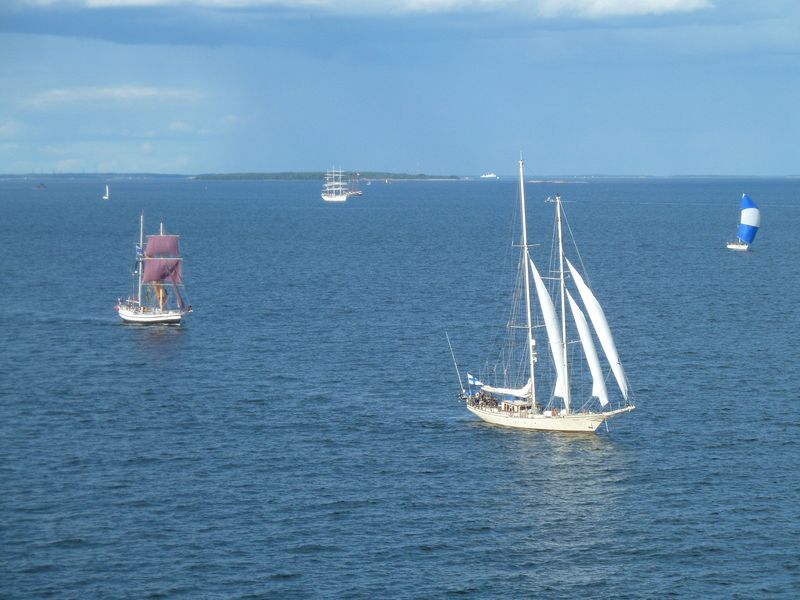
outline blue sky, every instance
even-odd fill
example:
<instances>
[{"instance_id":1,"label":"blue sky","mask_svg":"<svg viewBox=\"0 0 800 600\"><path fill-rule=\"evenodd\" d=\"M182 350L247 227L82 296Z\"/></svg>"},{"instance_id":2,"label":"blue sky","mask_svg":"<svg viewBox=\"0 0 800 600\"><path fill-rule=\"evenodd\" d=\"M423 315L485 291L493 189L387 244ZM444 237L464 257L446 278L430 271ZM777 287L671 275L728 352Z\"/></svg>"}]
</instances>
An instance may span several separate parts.
<instances>
[{"instance_id":1,"label":"blue sky","mask_svg":"<svg viewBox=\"0 0 800 600\"><path fill-rule=\"evenodd\" d=\"M673 175L678 174L757 175L800 174L800 6L796 0L211 0L4 0L0 5L0 173L101 172L196 173L246 171L321 170L334 165L349 169L472 175L488 171L511 174L521 152L531 174Z\"/></svg>"}]
</instances>

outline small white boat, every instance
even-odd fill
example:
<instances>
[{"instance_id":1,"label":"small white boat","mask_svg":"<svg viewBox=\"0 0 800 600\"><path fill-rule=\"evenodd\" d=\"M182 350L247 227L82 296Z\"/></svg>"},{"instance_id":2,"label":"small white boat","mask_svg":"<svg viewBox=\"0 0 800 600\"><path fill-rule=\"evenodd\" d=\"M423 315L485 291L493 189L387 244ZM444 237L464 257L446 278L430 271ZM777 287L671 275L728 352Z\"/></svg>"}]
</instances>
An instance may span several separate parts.
<instances>
[{"instance_id":1,"label":"small white boat","mask_svg":"<svg viewBox=\"0 0 800 600\"><path fill-rule=\"evenodd\" d=\"M499 179L499 178L495 173L491 172L480 175L480 178L485 179Z\"/></svg>"},{"instance_id":2,"label":"small white boat","mask_svg":"<svg viewBox=\"0 0 800 600\"><path fill-rule=\"evenodd\" d=\"M110 190L108 185L106 183L105 188L105 193L102 197L103 200L109 200L110 198Z\"/></svg>"},{"instance_id":3,"label":"small white boat","mask_svg":"<svg viewBox=\"0 0 800 600\"><path fill-rule=\"evenodd\" d=\"M326 172L326 173L321 195L322 199L327 202L343 202L347 200L348 196L348 190L347 185L343 178L344 173L342 170L332 169Z\"/></svg>"},{"instance_id":4,"label":"small white boat","mask_svg":"<svg viewBox=\"0 0 800 600\"><path fill-rule=\"evenodd\" d=\"M740 225L737 234L737 240L729 242L726 244L727 249L738 251L747 251L749 247L753 242L760 225L760 210L753 200L745 193L743 193L740 208Z\"/></svg>"},{"instance_id":5,"label":"small white boat","mask_svg":"<svg viewBox=\"0 0 800 600\"><path fill-rule=\"evenodd\" d=\"M132 291L127 300L118 299L116 309L121 319L126 322L145 324L180 324L184 315L192 312L191 306L185 299L183 275L183 260L180 256L179 235L164 234L164 224L160 224L159 234L147 236L147 246L144 245L143 213L140 218L140 232L139 241L135 248L135 267L132 273Z\"/></svg>"},{"instance_id":6,"label":"small white boat","mask_svg":"<svg viewBox=\"0 0 800 600\"><path fill-rule=\"evenodd\" d=\"M467 390L460 381L461 397L469 411L486 422L511 428L560 432L594 432L603 423L614 417L634 410L628 383L604 311L582 276L565 255L562 222L565 218L560 196L555 196L557 250L542 278L532 258L527 236L523 162L519 166L522 235L517 285L513 288L514 307L507 322L506 341L496 360L487 361L482 379L492 382L490 386L467 372ZM589 322L592 326L619 388L620 396L613 406L606 385L606 377L598 356ZM546 330L550 362L537 345L533 332ZM534 292L544 324L540 326L534 322ZM560 298L560 310L558 315L546 282ZM573 340L583 348L584 361L571 349ZM572 315L572 330L567 327L567 303ZM588 369L574 369L574 361L584 363ZM569 281L576 297L566 288Z\"/></svg>"},{"instance_id":7,"label":"small white boat","mask_svg":"<svg viewBox=\"0 0 800 600\"><path fill-rule=\"evenodd\" d=\"M347 193L348 197L357 197L362 196L364 192L359 189L359 173L356 173L351 176L349 189Z\"/></svg>"}]
</instances>

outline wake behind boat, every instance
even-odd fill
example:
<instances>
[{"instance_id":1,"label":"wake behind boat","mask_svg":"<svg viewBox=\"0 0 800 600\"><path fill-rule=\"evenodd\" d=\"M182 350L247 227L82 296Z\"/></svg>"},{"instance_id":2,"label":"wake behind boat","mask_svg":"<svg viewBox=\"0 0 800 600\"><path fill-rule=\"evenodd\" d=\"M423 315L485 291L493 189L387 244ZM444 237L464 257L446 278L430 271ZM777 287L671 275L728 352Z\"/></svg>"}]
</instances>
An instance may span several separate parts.
<instances>
[{"instance_id":1,"label":"wake behind boat","mask_svg":"<svg viewBox=\"0 0 800 600\"><path fill-rule=\"evenodd\" d=\"M740 208L740 225L737 234L737 240L727 243L727 249L739 251L747 251L749 247L753 242L760 225L760 210L754 201L745 193L743 193Z\"/></svg>"},{"instance_id":2,"label":"wake behind boat","mask_svg":"<svg viewBox=\"0 0 800 600\"><path fill-rule=\"evenodd\" d=\"M565 256L562 221L564 216L560 195L555 197L557 242L558 250L543 278L532 259L527 237L523 161L519 162L522 240L517 284L513 296L513 306L506 333L506 340L499 358L492 364L487 363L482 379L493 382L489 385L468 373L467 378L468 391L461 384L460 398L465 401L468 410L486 422L513 428L565 432L594 432L602 423L615 416L634 410L635 406L629 398L628 382L603 310L581 274ZM532 279L549 344L551 380L544 382L537 371L546 371L545 364L537 364L541 355L536 346L532 284ZM591 390L581 394L580 369L574 368L578 360L576 346L568 340L566 308L568 303L591 380ZM620 391L621 399L612 407L606 381L584 310L588 315ZM557 312L546 283L557 283L560 299L560 316ZM584 309L566 287L570 280Z\"/></svg>"},{"instance_id":3,"label":"wake behind boat","mask_svg":"<svg viewBox=\"0 0 800 600\"><path fill-rule=\"evenodd\" d=\"M180 256L179 235L164 234L163 221L160 225L159 234L147 236L147 245L144 247L144 218L142 213L140 217L140 232L139 241L135 248L135 261L132 276L132 292L126 301L119 299L116 309L124 322L147 324L180 324L183 315L192 312L192 308L185 300L183 273L183 260Z\"/></svg>"}]
</instances>

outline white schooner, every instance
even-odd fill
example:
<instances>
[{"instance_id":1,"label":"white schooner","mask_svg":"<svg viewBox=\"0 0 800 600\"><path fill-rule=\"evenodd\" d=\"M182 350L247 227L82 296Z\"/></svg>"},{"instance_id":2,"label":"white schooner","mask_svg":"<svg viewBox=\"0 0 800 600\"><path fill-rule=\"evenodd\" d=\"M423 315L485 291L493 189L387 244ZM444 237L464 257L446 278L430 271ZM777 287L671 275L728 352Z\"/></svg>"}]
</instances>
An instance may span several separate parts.
<instances>
[{"instance_id":1,"label":"white schooner","mask_svg":"<svg viewBox=\"0 0 800 600\"><path fill-rule=\"evenodd\" d=\"M562 220L564 214L560 196L555 199L558 252L553 261L553 268L542 277L532 259L527 233L524 179L524 162L519 160L519 186L522 236L519 274L521 280L516 289L525 291L515 294L515 301L524 303L524 324L518 324L512 316L508 323L508 344L514 344L519 332L524 332L525 339L514 348L506 347L501 354L501 368L488 369L479 378L467 373L467 390L461 384L460 398L465 401L468 410L487 422L512 428L564 432L594 432L604 421L635 409L629 390L628 382L603 310L590 288L573 264L565 257ZM547 383L536 378L538 356L535 334L532 281L547 336L554 380ZM568 334L575 333L583 349L583 357L592 380L591 391L582 397L573 392L571 381L572 370ZM622 398L612 407L604 373L589 325L590 320ZM557 282L560 307L558 312L544 280ZM569 305L574 327L568 332L567 305ZM568 289L568 282L577 293L578 301ZM522 310L517 310L518 321L522 321ZM493 385L485 384L479 379L492 380Z\"/></svg>"}]
</instances>

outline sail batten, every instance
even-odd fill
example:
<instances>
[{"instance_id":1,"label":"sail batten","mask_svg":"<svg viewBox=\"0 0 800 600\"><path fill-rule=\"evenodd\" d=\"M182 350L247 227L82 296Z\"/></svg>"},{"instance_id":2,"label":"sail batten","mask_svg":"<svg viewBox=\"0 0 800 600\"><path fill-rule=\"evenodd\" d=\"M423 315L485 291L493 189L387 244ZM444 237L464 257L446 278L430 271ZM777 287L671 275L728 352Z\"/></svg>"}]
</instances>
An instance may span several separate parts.
<instances>
[{"instance_id":1,"label":"sail batten","mask_svg":"<svg viewBox=\"0 0 800 600\"><path fill-rule=\"evenodd\" d=\"M584 314L568 291L567 290L566 294L579 335L593 381L592 391L592 395L598 398L600 403L604 408L608 403L608 394L600 363L587 321Z\"/></svg>"},{"instance_id":2,"label":"sail batten","mask_svg":"<svg viewBox=\"0 0 800 600\"><path fill-rule=\"evenodd\" d=\"M601 306L581 276L568 259L567 261L568 267L591 321L624 399L628 399L628 389L627 382L606 317Z\"/></svg>"},{"instance_id":3,"label":"sail batten","mask_svg":"<svg viewBox=\"0 0 800 600\"><path fill-rule=\"evenodd\" d=\"M548 337L549 344L557 375L553 393L554 396L563 398L565 393L564 378L563 342L559 327L559 321L557 317L554 304L534 263L530 260L530 267L533 274L538 298Z\"/></svg>"}]
</instances>

